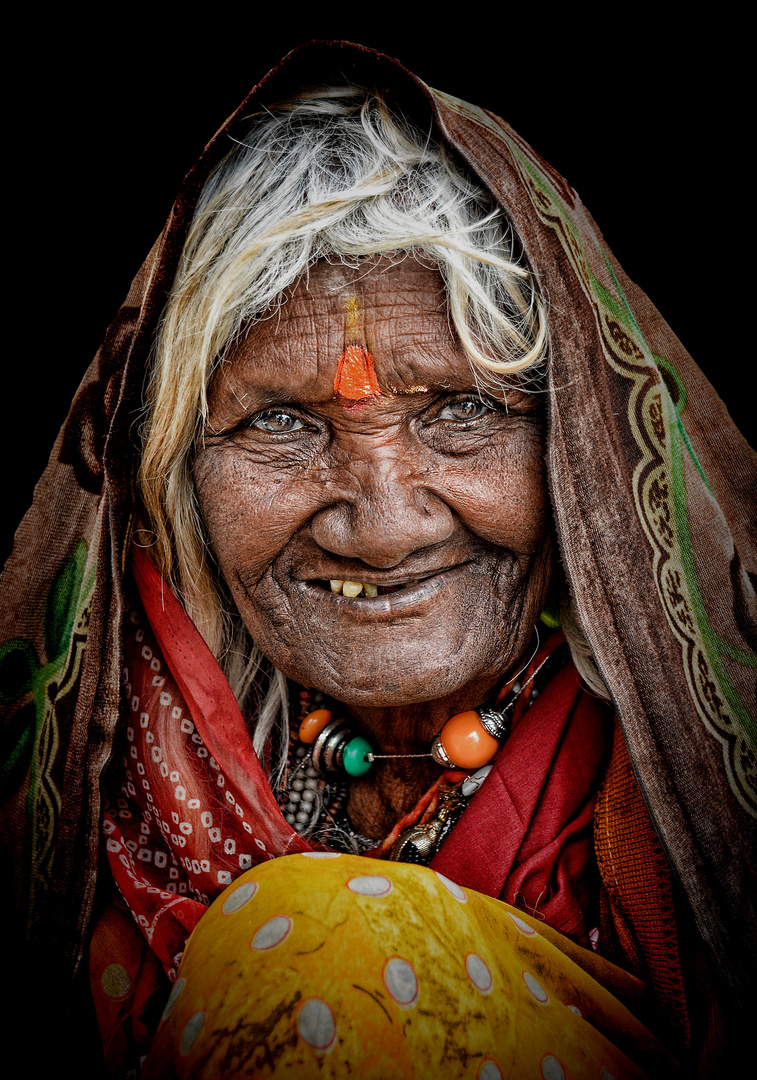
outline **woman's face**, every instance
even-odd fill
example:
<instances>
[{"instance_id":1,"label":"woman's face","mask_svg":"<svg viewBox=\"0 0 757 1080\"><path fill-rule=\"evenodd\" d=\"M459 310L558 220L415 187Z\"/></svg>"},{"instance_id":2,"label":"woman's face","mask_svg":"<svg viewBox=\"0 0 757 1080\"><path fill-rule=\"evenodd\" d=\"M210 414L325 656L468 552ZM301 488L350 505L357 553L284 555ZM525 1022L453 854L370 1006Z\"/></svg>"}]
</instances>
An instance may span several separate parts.
<instances>
[{"instance_id":1,"label":"woman's face","mask_svg":"<svg viewBox=\"0 0 757 1080\"><path fill-rule=\"evenodd\" d=\"M475 705L527 649L547 591L554 550L544 472L540 398L514 390L479 395L471 366L449 323L440 273L408 257L400 261L384 256L355 269L320 262L291 292L279 313L253 327L217 371L210 386L210 422L194 462L197 491L213 549L236 606L255 642L275 665L303 685L320 689L349 705L396 706L451 696ZM377 596L350 597L332 592L331 580L376 585Z\"/></svg>"}]
</instances>

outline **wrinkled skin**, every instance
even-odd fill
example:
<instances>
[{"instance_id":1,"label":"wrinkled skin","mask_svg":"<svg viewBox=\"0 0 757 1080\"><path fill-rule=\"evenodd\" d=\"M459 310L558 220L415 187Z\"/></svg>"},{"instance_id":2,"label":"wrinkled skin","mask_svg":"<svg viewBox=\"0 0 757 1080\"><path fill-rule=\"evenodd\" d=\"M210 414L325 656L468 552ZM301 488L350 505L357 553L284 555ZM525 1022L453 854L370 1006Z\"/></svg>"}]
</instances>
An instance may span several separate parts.
<instances>
[{"instance_id":1,"label":"wrinkled skin","mask_svg":"<svg viewBox=\"0 0 757 1080\"><path fill-rule=\"evenodd\" d=\"M525 660L549 585L555 551L543 465L543 421L539 396L510 389L480 397L469 361L449 326L440 273L413 258L384 257L365 261L359 269L321 263L291 290L279 314L253 326L217 371L210 386L210 421L194 464L198 496L215 556L246 626L266 656L291 678L343 701L380 753L423 753L450 714L481 704L501 677ZM427 759L382 763L351 787L349 811L356 828L382 836L424 791L439 769ZM355 404L333 395L338 359L347 345L358 343L370 351L382 393ZM417 586L354 600L330 592L330 578L394 586L420 579Z\"/></svg>"}]
</instances>

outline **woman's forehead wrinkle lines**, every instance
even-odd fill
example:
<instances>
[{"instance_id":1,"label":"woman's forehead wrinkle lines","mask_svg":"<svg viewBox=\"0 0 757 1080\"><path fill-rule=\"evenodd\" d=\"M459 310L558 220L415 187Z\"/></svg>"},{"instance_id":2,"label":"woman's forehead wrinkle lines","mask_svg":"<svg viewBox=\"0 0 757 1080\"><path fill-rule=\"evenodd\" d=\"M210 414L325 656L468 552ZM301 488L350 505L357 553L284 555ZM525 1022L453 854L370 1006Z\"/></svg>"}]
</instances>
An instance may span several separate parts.
<instances>
[{"instance_id":1,"label":"woman's forehead wrinkle lines","mask_svg":"<svg viewBox=\"0 0 757 1080\"><path fill-rule=\"evenodd\" d=\"M254 325L231 352L222 378L214 380L212 391L219 412L241 413L290 400L310 404L333 401L349 409L362 408L375 399L426 393L440 389L465 390L473 388L469 360L455 334L450 331L441 277L438 272L410 261L366 271L320 264L294 286L276 320L264 320Z\"/></svg>"}]
</instances>

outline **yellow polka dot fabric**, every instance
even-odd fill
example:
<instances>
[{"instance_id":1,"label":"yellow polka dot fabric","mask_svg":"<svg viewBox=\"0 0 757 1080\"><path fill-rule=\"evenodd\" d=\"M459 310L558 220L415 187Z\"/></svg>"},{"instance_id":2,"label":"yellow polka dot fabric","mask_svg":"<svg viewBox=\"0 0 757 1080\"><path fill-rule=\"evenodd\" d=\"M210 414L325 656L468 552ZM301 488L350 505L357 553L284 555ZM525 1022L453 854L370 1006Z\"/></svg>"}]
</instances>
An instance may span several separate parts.
<instances>
[{"instance_id":1,"label":"yellow polka dot fabric","mask_svg":"<svg viewBox=\"0 0 757 1080\"><path fill-rule=\"evenodd\" d=\"M538 922L503 903L459 886L428 868L345 855L296 854L263 864L242 875L217 899L192 934L143 1073L144 1080L266 1078L444 1078L558 1080L630 1080L647 1075L627 1054L645 1062L658 1056L653 1039L622 1005L557 946L558 934L542 935Z\"/></svg>"}]
</instances>

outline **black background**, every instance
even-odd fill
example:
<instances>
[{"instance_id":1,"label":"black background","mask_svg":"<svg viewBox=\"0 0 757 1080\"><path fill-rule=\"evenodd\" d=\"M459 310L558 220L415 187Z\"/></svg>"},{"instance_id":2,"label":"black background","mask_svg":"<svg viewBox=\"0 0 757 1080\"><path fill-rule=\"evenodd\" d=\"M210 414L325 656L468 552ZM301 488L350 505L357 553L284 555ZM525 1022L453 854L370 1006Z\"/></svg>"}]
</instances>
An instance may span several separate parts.
<instances>
[{"instance_id":1,"label":"black background","mask_svg":"<svg viewBox=\"0 0 757 1080\"><path fill-rule=\"evenodd\" d=\"M4 559L77 385L167 216L179 182L204 145L253 84L290 49L313 37L356 41L393 55L430 84L500 114L575 186L628 275L644 289L717 388L740 427L753 439L754 427L747 323L754 307L745 270L751 235L751 189L743 154L747 126L739 32L701 20L662 27L653 15L583 17L534 6L514 16L501 6L467 24L419 28L401 19L396 6L334 8L302 18L296 4L279 9L209 4L201 21L159 24L154 15L144 24L137 9L125 9L120 22L33 21L16 42L22 71L5 100L7 176L6 260L13 282L5 291L8 362L2 433L5 476L0 558ZM264 19L278 18L282 26L264 31Z\"/></svg>"}]
</instances>

